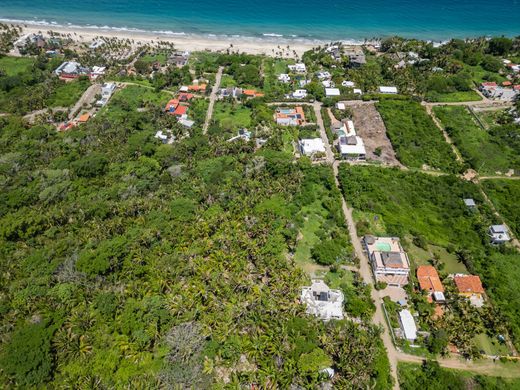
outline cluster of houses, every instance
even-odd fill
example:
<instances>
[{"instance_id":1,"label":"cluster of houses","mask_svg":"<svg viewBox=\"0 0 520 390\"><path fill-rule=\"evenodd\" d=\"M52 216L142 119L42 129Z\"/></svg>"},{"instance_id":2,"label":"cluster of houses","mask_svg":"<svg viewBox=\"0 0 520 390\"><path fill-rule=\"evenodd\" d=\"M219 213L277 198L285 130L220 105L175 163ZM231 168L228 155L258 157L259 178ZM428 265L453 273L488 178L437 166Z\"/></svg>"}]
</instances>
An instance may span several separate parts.
<instances>
[{"instance_id":1,"label":"cluster of houses","mask_svg":"<svg viewBox=\"0 0 520 390\"><path fill-rule=\"evenodd\" d=\"M482 94L488 98L493 99L509 102L514 101L520 94L520 85L514 85L509 81L505 81L499 85L495 82L485 82L480 85L479 89L482 93Z\"/></svg>"},{"instance_id":2,"label":"cluster of houses","mask_svg":"<svg viewBox=\"0 0 520 390\"><path fill-rule=\"evenodd\" d=\"M333 133L337 134L336 146L342 158L354 161L362 161L366 160L366 151L363 140L356 132L353 121L349 120L343 120L343 121L332 124L332 129Z\"/></svg>"},{"instance_id":3,"label":"cluster of houses","mask_svg":"<svg viewBox=\"0 0 520 390\"><path fill-rule=\"evenodd\" d=\"M104 76L106 72L106 67L94 66L92 69L87 67L82 66L80 63L73 61L66 61L61 64L54 72L61 80L70 81L78 78L81 76L87 76L91 81L95 81L100 77Z\"/></svg>"},{"instance_id":4,"label":"cluster of houses","mask_svg":"<svg viewBox=\"0 0 520 390\"><path fill-rule=\"evenodd\" d=\"M194 94L189 92L190 88L188 86L184 86L180 88L178 93L175 98L170 100L165 107L165 112L177 118L178 123L188 128L192 128L195 122L189 119L188 114L189 107L190 105L190 101L194 98Z\"/></svg>"}]
</instances>

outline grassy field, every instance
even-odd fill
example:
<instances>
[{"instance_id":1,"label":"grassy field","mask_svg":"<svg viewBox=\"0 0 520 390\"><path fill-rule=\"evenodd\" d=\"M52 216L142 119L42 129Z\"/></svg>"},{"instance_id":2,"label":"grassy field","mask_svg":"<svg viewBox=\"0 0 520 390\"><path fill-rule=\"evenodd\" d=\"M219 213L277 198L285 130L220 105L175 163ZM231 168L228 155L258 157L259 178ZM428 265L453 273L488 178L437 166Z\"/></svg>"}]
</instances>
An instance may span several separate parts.
<instances>
[{"instance_id":1,"label":"grassy field","mask_svg":"<svg viewBox=\"0 0 520 390\"><path fill-rule=\"evenodd\" d=\"M70 82L62 82L51 94L48 99L47 103L49 107L68 107L74 105L79 99L88 87L89 87L90 83L88 80L75 80Z\"/></svg>"},{"instance_id":2,"label":"grassy field","mask_svg":"<svg viewBox=\"0 0 520 390\"><path fill-rule=\"evenodd\" d=\"M27 72L31 69L35 62L35 59L31 57L17 57L5 56L0 58L0 71L8 76L13 76L18 74Z\"/></svg>"},{"instance_id":3,"label":"grassy field","mask_svg":"<svg viewBox=\"0 0 520 390\"><path fill-rule=\"evenodd\" d=\"M305 269L305 265L310 262L312 263L311 254L311 250L320 240L316 233L317 233L324 222L327 212L323 207L320 200L316 200L311 204L302 208L300 212L304 220L303 226L301 226L299 238L294 255L294 258L297 263Z\"/></svg>"},{"instance_id":4,"label":"grassy field","mask_svg":"<svg viewBox=\"0 0 520 390\"><path fill-rule=\"evenodd\" d=\"M501 109L503 110L485 111L476 112L476 114L479 118L487 127L491 127L499 124L498 122L498 118L503 115L506 114L509 109Z\"/></svg>"},{"instance_id":5,"label":"grassy field","mask_svg":"<svg viewBox=\"0 0 520 390\"><path fill-rule=\"evenodd\" d=\"M499 82L506 81L506 78L498 73L490 72L484 69L479 65L474 66L464 65L464 69L468 71L471 74L473 82L477 85L481 84L482 82L489 81L494 81Z\"/></svg>"},{"instance_id":6,"label":"grassy field","mask_svg":"<svg viewBox=\"0 0 520 390\"><path fill-rule=\"evenodd\" d=\"M520 210L518 206L518 203L520 199L520 180L483 180L482 185L484 190L489 197L500 214L505 218L508 225L513 231L517 237L520 237Z\"/></svg>"},{"instance_id":7,"label":"grassy field","mask_svg":"<svg viewBox=\"0 0 520 390\"><path fill-rule=\"evenodd\" d=\"M478 101L482 100L481 96L477 92L473 91L462 91L454 92L443 94L432 92L427 93L425 99L430 102L441 102L445 103L450 102L459 102L474 101Z\"/></svg>"},{"instance_id":8,"label":"grassy field","mask_svg":"<svg viewBox=\"0 0 520 390\"><path fill-rule=\"evenodd\" d=\"M235 130L240 128L249 127L251 123L251 110L248 108L238 103L234 104L218 101L214 107L213 119L218 122L220 127L225 130Z\"/></svg>"},{"instance_id":9,"label":"grassy field","mask_svg":"<svg viewBox=\"0 0 520 390\"><path fill-rule=\"evenodd\" d=\"M437 366L422 366L418 364L400 362L398 365L398 373L400 388L403 390L414 390L418 389L433 390L443 390L447 389L454 390L512 390L520 388L520 379L516 378L509 378L512 369L516 375L518 369L518 364L512 363L496 363L496 370L493 374L494 376L486 376L477 374L470 371L441 368Z\"/></svg>"},{"instance_id":10,"label":"grassy field","mask_svg":"<svg viewBox=\"0 0 520 390\"><path fill-rule=\"evenodd\" d=\"M504 356L510 354L510 352L506 345L500 343L496 338L494 339L490 337L487 334L483 333L478 335L474 339L476 344L479 349L483 350L485 354L489 355L500 356Z\"/></svg>"},{"instance_id":11,"label":"grassy field","mask_svg":"<svg viewBox=\"0 0 520 390\"><path fill-rule=\"evenodd\" d=\"M169 56L165 53L156 53L158 54L150 55L152 54L147 54L139 59L142 61L150 64L153 63L158 62L162 65L166 65L168 57Z\"/></svg>"},{"instance_id":12,"label":"grassy field","mask_svg":"<svg viewBox=\"0 0 520 390\"><path fill-rule=\"evenodd\" d=\"M408 167L419 168L425 166L449 172L455 172L461 169L455 159L455 156L451 148L446 142L441 131L437 128L424 108L419 103L408 101L396 101L386 100L378 103L377 107L385 123L388 135L393 145L396 155L401 162Z\"/></svg>"},{"instance_id":13,"label":"grassy field","mask_svg":"<svg viewBox=\"0 0 520 390\"><path fill-rule=\"evenodd\" d=\"M434 112L441 122L461 153L465 161L469 163L472 168L484 174L496 174L497 172L506 173L510 168L515 168L518 161L518 157L513 149L512 149L505 143L497 143L493 136L487 131L481 128L467 108L462 106L440 106L434 108Z\"/></svg>"},{"instance_id":14,"label":"grassy field","mask_svg":"<svg viewBox=\"0 0 520 390\"><path fill-rule=\"evenodd\" d=\"M422 265L430 265L429 260L433 258L436 254L444 264L443 271L449 274L454 273L469 273L465 265L457 259L457 257L454 253L450 253L443 247L429 244L426 249L421 248L413 244L411 236L407 239L408 244L406 250L417 266Z\"/></svg>"}]
</instances>

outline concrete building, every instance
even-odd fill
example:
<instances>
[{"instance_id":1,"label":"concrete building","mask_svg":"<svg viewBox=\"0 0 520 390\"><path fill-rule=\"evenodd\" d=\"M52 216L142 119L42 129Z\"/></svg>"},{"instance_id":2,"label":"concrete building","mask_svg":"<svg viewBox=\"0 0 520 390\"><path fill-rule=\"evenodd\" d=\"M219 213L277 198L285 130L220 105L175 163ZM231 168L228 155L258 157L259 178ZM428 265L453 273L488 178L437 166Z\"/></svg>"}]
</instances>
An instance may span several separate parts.
<instances>
[{"instance_id":1,"label":"concrete building","mask_svg":"<svg viewBox=\"0 0 520 390\"><path fill-rule=\"evenodd\" d=\"M507 227L504 225L493 225L489 227L488 234L492 244L502 244L510 241L511 239Z\"/></svg>"},{"instance_id":2,"label":"concrete building","mask_svg":"<svg viewBox=\"0 0 520 390\"><path fill-rule=\"evenodd\" d=\"M343 293L339 290L331 290L322 280L313 280L311 286L302 288L301 297L301 302L307 306L307 313L320 318L325 321L328 321L332 319L343 319L343 306L344 298Z\"/></svg>"},{"instance_id":3,"label":"concrete building","mask_svg":"<svg viewBox=\"0 0 520 390\"><path fill-rule=\"evenodd\" d=\"M417 338L417 329L414 318L409 310L405 309L399 312L399 320L401 329L403 333L404 338L409 341L415 341Z\"/></svg>"},{"instance_id":4,"label":"concrete building","mask_svg":"<svg viewBox=\"0 0 520 390\"><path fill-rule=\"evenodd\" d=\"M398 92L397 88L393 86L380 86L379 89L379 93L384 94L397 94Z\"/></svg>"},{"instance_id":5,"label":"concrete building","mask_svg":"<svg viewBox=\"0 0 520 390\"><path fill-rule=\"evenodd\" d=\"M325 147L323 142L321 138L315 138L311 139L301 139L299 142L300 150L302 154L310 157L314 157L318 154L325 153Z\"/></svg>"},{"instance_id":6,"label":"concrete building","mask_svg":"<svg viewBox=\"0 0 520 390\"><path fill-rule=\"evenodd\" d=\"M408 277L410 269L410 262L408 256L401 247L399 238L393 237L383 237L365 236L364 241L365 247L369 257L373 272L377 281L384 282L391 286L401 287L408 283Z\"/></svg>"}]
</instances>

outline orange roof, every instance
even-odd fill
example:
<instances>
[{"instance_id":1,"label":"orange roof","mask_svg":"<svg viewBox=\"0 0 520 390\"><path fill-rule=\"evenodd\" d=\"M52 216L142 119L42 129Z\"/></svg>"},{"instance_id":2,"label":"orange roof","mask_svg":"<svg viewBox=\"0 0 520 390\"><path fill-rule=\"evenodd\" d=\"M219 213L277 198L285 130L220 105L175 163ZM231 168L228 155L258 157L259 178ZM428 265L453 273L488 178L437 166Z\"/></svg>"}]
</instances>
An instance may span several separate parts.
<instances>
[{"instance_id":1,"label":"orange roof","mask_svg":"<svg viewBox=\"0 0 520 390\"><path fill-rule=\"evenodd\" d=\"M207 84L203 84L199 85L191 85L187 88L190 90L195 91L204 91L206 90Z\"/></svg>"},{"instance_id":2,"label":"orange roof","mask_svg":"<svg viewBox=\"0 0 520 390\"><path fill-rule=\"evenodd\" d=\"M255 95L255 97L262 97L265 95L262 93L257 92Z\"/></svg>"},{"instance_id":3,"label":"orange roof","mask_svg":"<svg viewBox=\"0 0 520 390\"><path fill-rule=\"evenodd\" d=\"M459 293L484 293L484 289L481 282L480 277L475 275L461 275L454 277L454 281L458 289Z\"/></svg>"},{"instance_id":4,"label":"orange roof","mask_svg":"<svg viewBox=\"0 0 520 390\"><path fill-rule=\"evenodd\" d=\"M188 107L179 105L172 114L179 116L186 114L187 110L187 108Z\"/></svg>"},{"instance_id":5,"label":"orange roof","mask_svg":"<svg viewBox=\"0 0 520 390\"><path fill-rule=\"evenodd\" d=\"M172 111L173 108L173 110L178 106L179 102L177 99L171 99L167 104L165 108L165 111Z\"/></svg>"},{"instance_id":6,"label":"orange roof","mask_svg":"<svg viewBox=\"0 0 520 390\"><path fill-rule=\"evenodd\" d=\"M503 84L501 85L506 86L510 86L513 84L509 81L505 81L501 83Z\"/></svg>"},{"instance_id":7,"label":"orange roof","mask_svg":"<svg viewBox=\"0 0 520 390\"><path fill-rule=\"evenodd\" d=\"M192 94L183 92L179 94L179 100L182 101L188 101L192 99L194 95Z\"/></svg>"},{"instance_id":8,"label":"orange roof","mask_svg":"<svg viewBox=\"0 0 520 390\"><path fill-rule=\"evenodd\" d=\"M424 265L417 268L417 276L420 286L421 290L433 292L444 292L444 288L438 274L436 270L433 266L429 265Z\"/></svg>"},{"instance_id":9,"label":"orange roof","mask_svg":"<svg viewBox=\"0 0 520 390\"><path fill-rule=\"evenodd\" d=\"M86 113L82 115L81 115L78 120L81 123L87 122L90 118L90 113Z\"/></svg>"},{"instance_id":10,"label":"orange roof","mask_svg":"<svg viewBox=\"0 0 520 390\"><path fill-rule=\"evenodd\" d=\"M243 92L244 95L249 96L255 96L256 92L257 91L253 90L244 89Z\"/></svg>"}]
</instances>

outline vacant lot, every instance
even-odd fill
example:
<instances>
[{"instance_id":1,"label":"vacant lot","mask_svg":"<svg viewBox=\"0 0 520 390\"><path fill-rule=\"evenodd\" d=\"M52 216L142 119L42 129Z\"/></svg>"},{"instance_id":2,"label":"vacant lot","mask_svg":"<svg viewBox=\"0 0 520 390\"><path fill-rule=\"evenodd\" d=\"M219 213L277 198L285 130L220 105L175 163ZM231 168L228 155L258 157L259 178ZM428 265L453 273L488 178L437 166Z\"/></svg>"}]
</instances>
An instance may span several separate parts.
<instances>
[{"instance_id":1,"label":"vacant lot","mask_svg":"<svg viewBox=\"0 0 520 390\"><path fill-rule=\"evenodd\" d=\"M425 97L425 100L432 102L441 102L445 103L450 102L460 102L475 101L479 101L483 98L475 91L471 90L472 91L460 91L442 94L434 92L428 92Z\"/></svg>"},{"instance_id":2,"label":"vacant lot","mask_svg":"<svg viewBox=\"0 0 520 390\"><path fill-rule=\"evenodd\" d=\"M441 132L435 125L425 109L418 103L410 101L397 101L388 100L379 102L376 106L382 117L386 126L388 136L392 143L398 160L408 167L437 169L449 172L458 172L460 167L450 146L445 140Z\"/></svg>"},{"instance_id":3,"label":"vacant lot","mask_svg":"<svg viewBox=\"0 0 520 390\"><path fill-rule=\"evenodd\" d=\"M27 72L31 69L35 62L35 59L30 57L17 57L5 56L0 58L0 69L1 73L3 73L8 76L14 76L23 73Z\"/></svg>"},{"instance_id":4,"label":"vacant lot","mask_svg":"<svg viewBox=\"0 0 520 390\"><path fill-rule=\"evenodd\" d=\"M441 122L466 161L472 168L483 174L502 174L506 173L511 169L520 169L520 158L507 139L501 139L499 135L503 132L498 132L493 136L493 130L487 131L480 126L466 107L460 106L439 106L434 108L434 112ZM507 132L504 137L508 137L513 133Z\"/></svg>"},{"instance_id":5,"label":"vacant lot","mask_svg":"<svg viewBox=\"0 0 520 390\"><path fill-rule=\"evenodd\" d=\"M379 113L376 109L373 103L356 103L349 106L353 114L353 119L358 135L362 137L364 141L367 153L367 159L378 161L391 165L401 165L396 156L391 143L387 135L385 125Z\"/></svg>"}]
</instances>

